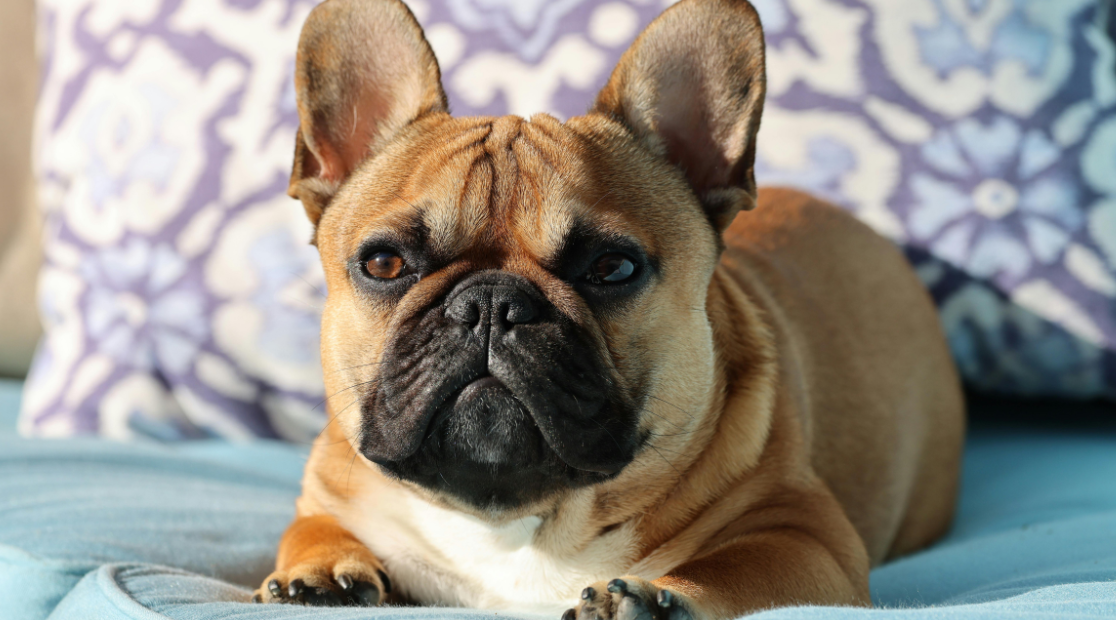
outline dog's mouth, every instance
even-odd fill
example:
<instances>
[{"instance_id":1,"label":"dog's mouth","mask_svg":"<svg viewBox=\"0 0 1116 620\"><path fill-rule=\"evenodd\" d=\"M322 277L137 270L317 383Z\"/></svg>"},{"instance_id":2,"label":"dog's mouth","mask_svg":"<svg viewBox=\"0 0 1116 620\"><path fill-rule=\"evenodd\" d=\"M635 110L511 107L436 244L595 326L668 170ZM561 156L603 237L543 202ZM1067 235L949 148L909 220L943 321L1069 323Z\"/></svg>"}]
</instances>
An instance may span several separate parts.
<instances>
[{"instance_id":1,"label":"dog's mouth","mask_svg":"<svg viewBox=\"0 0 1116 620\"><path fill-rule=\"evenodd\" d=\"M504 390L514 398L514 396L504 383L489 373L485 372L476 378L464 382L462 386L452 390L434 407L434 411L423 433L424 439L428 439L432 433L452 415L457 406L466 404L474 399L490 395L495 391Z\"/></svg>"},{"instance_id":2,"label":"dog's mouth","mask_svg":"<svg viewBox=\"0 0 1116 620\"><path fill-rule=\"evenodd\" d=\"M478 393L488 389L507 389L500 380L490 375L485 375L469 383L462 388L457 396L458 400L466 400L475 397Z\"/></svg>"},{"instance_id":3,"label":"dog's mouth","mask_svg":"<svg viewBox=\"0 0 1116 620\"><path fill-rule=\"evenodd\" d=\"M590 469L576 466L561 454L575 439L562 434L568 445L551 443L554 433L544 432L545 417L554 413L533 413L521 391L513 389L505 380L491 374L481 374L453 391L445 390L448 394L433 411L413 452L393 459L373 459L387 475L414 483L438 494L445 493L485 511L510 509L526 505L558 490L598 483L617 475L628 460L613 459L604 467Z\"/></svg>"},{"instance_id":4,"label":"dog's mouth","mask_svg":"<svg viewBox=\"0 0 1116 620\"><path fill-rule=\"evenodd\" d=\"M607 475L577 469L565 462L549 443L528 409L500 379L488 374L469 382L447 399L431 418L418 449L402 459L378 462L381 469L390 475L415 483L437 493L446 493L483 510L504 509L524 505L560 488L603 480Z\"/></svg>"},{"instance_id":5,"label":"dog's mouth","mask_svg":"<svg viewBox=\"0 0 1116 620\"><path fill-rule=\"evenodd\" d=\"M424 433L427 439L440 432L451 432L447 439L461 455L472 444L490 444L492 440L507 439L509 451L506 459L498 462L515 462L525 467L543 460L544 453L549 453L563 465L572 469L600 473L616 473L595 468L578 467L578 462L569 462L563 458L561 445L553 445L525 398L521 398L514 389L498 377L486 373L470 381L451 394L438 409ZM472 455L484 462L497 462L488 452Z\"/></svg>"}]
</instances>

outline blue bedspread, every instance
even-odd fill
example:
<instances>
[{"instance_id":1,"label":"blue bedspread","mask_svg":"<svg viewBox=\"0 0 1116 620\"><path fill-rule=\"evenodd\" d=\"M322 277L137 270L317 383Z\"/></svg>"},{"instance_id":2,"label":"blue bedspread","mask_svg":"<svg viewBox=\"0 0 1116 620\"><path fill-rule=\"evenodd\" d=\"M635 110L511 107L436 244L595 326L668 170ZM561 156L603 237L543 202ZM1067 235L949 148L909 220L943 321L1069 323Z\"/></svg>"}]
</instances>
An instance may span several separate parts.
<instances>
[{"instance_id":1,"label":"blue bedspread","mask_svg":"<svg viewBox=\"0 0 1116 620\"><path fill-rule=\"evenodd\" d=\"M91 440L37 441L17 439L12 432L18 383L0 383L0 620L41 619L296 619L495 618L507 615L454 609L397 608L372 610L261 606L246 602L251 590L269 570L278 537L291 516L306 449L266 442L237 445L211 442L159 446L123 445ZM874 619L1116 617L1116 431L986 425L970 433L959 513L954 531L934 548L879 568L872 575L872 593L878 609L800 608L767 611L758 618L870 618Z\"/></svg>"}]
</instances>

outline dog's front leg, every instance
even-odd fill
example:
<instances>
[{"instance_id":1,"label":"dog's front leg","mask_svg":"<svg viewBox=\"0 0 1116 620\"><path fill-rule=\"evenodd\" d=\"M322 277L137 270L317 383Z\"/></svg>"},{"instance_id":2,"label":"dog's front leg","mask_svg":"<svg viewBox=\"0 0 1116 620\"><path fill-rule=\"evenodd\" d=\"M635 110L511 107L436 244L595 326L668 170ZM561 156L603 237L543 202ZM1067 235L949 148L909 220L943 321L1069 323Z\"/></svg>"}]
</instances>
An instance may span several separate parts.
<instances>
[{"instance_id":1,"label":"dog's front leg","mask_svg":"<svg viewBox=\"0 0 1116 620\"><path fill-rule=\"evenodd\" d=\"M391 583L375 555L350 532L341 526L334 517L327 515L297 517L284 533L279 547L275 571L267 577L253 599L259 602L292 602L328 606L351 605L371 606L382 603L391 590Z\"/></svg>"},{"instance_id":2,"label":"dog's front leg","mask_svg":"<svg viewBox=\"0 0 1116 620\"><path fill-rule=\"evenodd\" d=\"M815 490L771 492L769 501L758 503L716 537L720 543L653 582L629 575L586 587L577 607L566 612L563 620L721 620L772 607L799 605L870 605L868 585L869 559L862 541L831 493L819 484Z\"/></svg>"}]
</instances>

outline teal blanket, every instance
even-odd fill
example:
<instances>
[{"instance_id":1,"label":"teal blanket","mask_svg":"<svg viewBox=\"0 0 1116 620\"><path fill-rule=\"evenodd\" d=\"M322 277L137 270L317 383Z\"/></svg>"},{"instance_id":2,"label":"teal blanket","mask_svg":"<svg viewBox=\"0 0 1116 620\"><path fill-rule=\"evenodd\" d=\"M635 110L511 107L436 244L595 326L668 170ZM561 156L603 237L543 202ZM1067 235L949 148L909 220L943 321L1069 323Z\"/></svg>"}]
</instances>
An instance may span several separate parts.
<instances>
[{"instance_id":1,"label":"teal blanket","mask_svg":"<svg viewBox=\"0 0 1116 620\"><path fill-rule=\"evenodd\" d=\"M497 618L498 614L456 609L406 608L367 610L254 605L246 601L251 590L269 571L278 537L291 517L306 449L272 442L241 444L202 442L164 446L124 445L92 440L24 440L13 435L18 383L0 383L0 619L154 620L307 619L434 620L444 618ZM756 618L866 618L870 619L1116 617L1116 430L986 424L969 433L959 514L952 532L933 548L874 570L871 589L878 609L798 608L769 611Z\"/></svg>"}]
</instances>

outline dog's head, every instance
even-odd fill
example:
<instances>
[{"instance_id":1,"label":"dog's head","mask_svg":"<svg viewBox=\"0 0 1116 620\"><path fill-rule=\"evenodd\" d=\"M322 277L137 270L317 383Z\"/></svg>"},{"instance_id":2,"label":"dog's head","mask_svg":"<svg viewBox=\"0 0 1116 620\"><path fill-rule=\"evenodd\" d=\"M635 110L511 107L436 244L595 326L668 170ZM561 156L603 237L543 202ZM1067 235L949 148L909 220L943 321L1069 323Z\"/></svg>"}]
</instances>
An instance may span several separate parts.
<instances>
[{"instance_id":1,"label":"dog's head","mask_svg":"<svg viewBox=\"0 0 1116 620\"><path fill-rule=\"evenodd\" d=\"M296 75L300 122L290 193L301 200L313 224L328 284L321 346L331 414L359 453L388 473L453 504L483 512L521 507L577 487L609 480L647 456L668 461L664 445L701 425L715 396L713 336L705 304L724 229L737 213L755 203L754 143L764 96L763 42L757 15L745 0L684 0L661 15L628 50L588 114L562 123L550 117L451 118L436 61L415 19L399 0L327 0L312 12L301 35Z\"/></svg>"}]
</instances>

